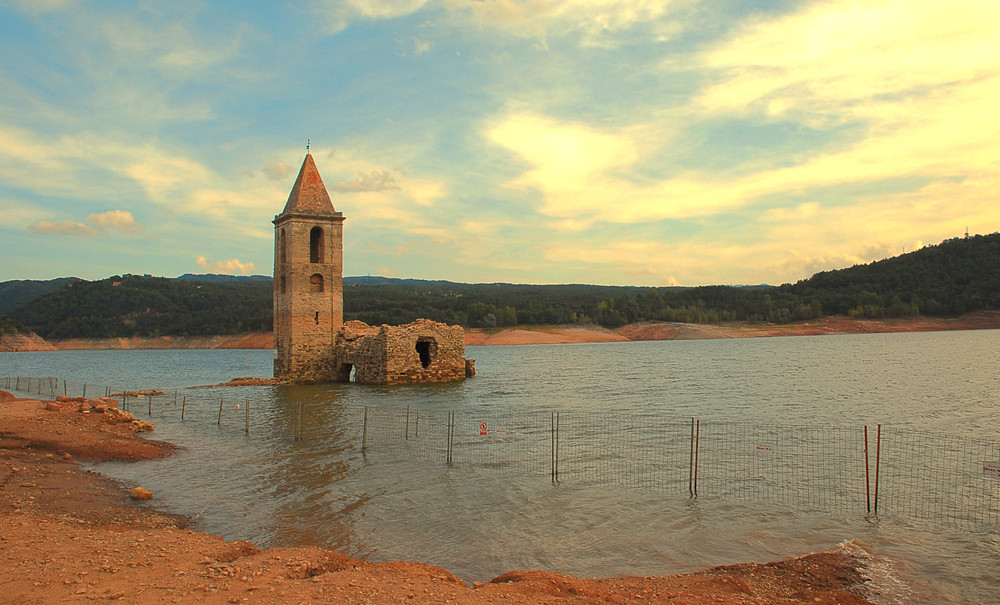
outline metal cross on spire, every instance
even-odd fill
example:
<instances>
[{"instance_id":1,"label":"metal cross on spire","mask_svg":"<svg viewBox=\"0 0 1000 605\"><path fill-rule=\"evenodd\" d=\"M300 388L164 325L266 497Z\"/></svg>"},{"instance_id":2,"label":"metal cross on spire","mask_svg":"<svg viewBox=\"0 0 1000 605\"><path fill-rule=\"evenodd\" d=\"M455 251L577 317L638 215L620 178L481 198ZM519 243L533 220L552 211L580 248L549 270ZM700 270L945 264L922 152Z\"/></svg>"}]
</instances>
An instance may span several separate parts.
<instances>
[{"instance_id":1,"label":"metal cross on spire","mask_svg":"<svg viewBox=\"0 0 1000 605\"><path fill-rule=\"evenodd\" d=\"M307 137L307 142L306 149L308 155L310 148L310 141Z\"/></svg>"}]
</instances>

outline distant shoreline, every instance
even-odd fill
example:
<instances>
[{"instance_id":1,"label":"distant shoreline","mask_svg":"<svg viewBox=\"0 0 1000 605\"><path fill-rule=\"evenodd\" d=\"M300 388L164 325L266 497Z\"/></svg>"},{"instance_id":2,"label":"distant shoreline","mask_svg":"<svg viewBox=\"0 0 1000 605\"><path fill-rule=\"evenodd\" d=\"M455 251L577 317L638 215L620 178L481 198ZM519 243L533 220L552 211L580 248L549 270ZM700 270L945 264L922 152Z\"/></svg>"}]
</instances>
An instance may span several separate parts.
<instances>
[{"instance_id":1,"label":"distant shoreline","mask_svg":"<svg viewBox=\"0 0 1000 605\"><path fill-rule=\"evenodd\" d=\"M854 319L841 316L832 316L817 320L779 325L762 323L736 322L720 324L697 324L662 322L642 322L611 329L590 325L519 326L497 330L466 329L465 340L466 346L481 346L617 342L663 340L683 340L818 335L914 332L987 329L1000 329L1000 311L981 311L948 320L921 316L890 319ZM238 335L141 337L94 339L54 339L46 342L57 350L200 349L273 349L273 336L271 332L256 332ZM0 337L0 350L53 350L47 347L10 349L4 347Z\"/></svg>"}]
</instances>

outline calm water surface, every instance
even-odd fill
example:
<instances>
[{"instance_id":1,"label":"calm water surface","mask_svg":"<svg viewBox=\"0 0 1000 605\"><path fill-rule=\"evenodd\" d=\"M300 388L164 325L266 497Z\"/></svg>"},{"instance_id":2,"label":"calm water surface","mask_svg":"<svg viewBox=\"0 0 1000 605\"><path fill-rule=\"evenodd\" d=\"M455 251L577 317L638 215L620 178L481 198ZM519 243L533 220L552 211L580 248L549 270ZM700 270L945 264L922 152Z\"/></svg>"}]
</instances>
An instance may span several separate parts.
<instances>
[{"instance_id":1,"label":"calm water surface","mask_svg":"<svg viewBox=\"0 0 1000 605\"><path fill-rule=\"evenodd\" d=\"M119 388L175 388L204 403L190 406L182 423L178 404L157 402L152 414L157 436L186 448L168 460L98 466L105 474L153 489L162 507L194 518L201 529L264 546L306 544L335 548L373 560L416 560L445 567L467 580L485 580L511 569L541 568L575 575L668 574L747 560L761 561L804 554L852 541L876 556L883 601L1000 602L1000 528L988 525L961 529L942 523L895 518L869 522L864 515L781 507L764 502L738 501L594 484L552 484L546 476L505 472L393 452L360 452L359 412L364 406L406 408L421 416L425 433L450 410L467 417L559 411L562 416L599 412L662 420L747 421L765 424L852 427L880 424L936 433L998 439L997 412L1000 401L1000 330L932 333L467 348L467 356L477 358L478 377L460 384L401 387L333 385L188 390L239 376L270 376L272 351L76 351L0 354L0 376L53 376ZM304 439L295 441L295 409L303 403ZM243 433L243 414L233 402L251 405L251 435ZM224 426L217 425L218 399L227 397Z\"/></svg>"}]
</instances>

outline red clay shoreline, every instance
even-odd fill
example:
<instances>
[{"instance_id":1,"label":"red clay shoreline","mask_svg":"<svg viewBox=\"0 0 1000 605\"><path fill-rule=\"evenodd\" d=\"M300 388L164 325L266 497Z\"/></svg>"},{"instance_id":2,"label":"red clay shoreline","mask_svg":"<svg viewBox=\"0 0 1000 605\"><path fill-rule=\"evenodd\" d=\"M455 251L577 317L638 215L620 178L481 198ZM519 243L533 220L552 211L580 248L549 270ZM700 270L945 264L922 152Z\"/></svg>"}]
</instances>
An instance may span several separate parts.
<instances>
[{"instance_id":1,"label":"red clay shoreline","mask_svg":"<svg viewBox=\"0 0 1000 605\"><path fill-rule=\"evenodd\" d=\"M315 547L276 548L263 551L246 542L226 542L220 537L186 529L187 520L130 500L127 489L94 473L82 471L76 460L133 460L169 456L175 451L172 445L140 437L146 427L101 400L77 398L58 403L16 398L0 390L0 564L6 572L0 576L0 603L40 603L106 600L136 603L168 602L233 603L295 603L315 600L334 603L617 603L645 602L751 604L774 603L869 603L863 596L873 591L865 571L869 560L860 549L849 547L771 563L742 563L684 575L584 579L543 571L513 571L486 583L471 586L443 569L418 563L371 563Z\"/></svg>"},{"instance_id":2,"label":"red clay shoreline","mask_svg":"<svg viewBox=\"0 0 1000 605\"><path fill-rule=\"evenodd\" d=\"M1000 329L1000 311L982 311L951 319L943 319L920 316L894 319L857 319L838 316L782 325L739 322L719 324L698 324L659 322L644 322L627 325L613 330L591 325L521 326L496 330L466 329L465 341L466 346L478 346L675 340L882 333L991 329ZM16 345L5 346L5 341L0 336L0 350L148 349L273 349L273 335L270 331L237 335L177 337L173 336L96 339L65 339L46 341L34 341L36 348L22 338Z\"/></svg>"}]
</instances>

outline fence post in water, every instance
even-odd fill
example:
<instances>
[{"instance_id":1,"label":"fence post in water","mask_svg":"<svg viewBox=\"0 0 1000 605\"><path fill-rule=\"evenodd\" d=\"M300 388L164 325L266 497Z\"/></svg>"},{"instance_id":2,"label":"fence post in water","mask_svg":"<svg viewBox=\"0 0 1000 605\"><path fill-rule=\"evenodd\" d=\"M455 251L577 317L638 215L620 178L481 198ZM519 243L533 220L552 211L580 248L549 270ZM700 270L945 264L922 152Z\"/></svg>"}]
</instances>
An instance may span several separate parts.
<instances>
[{"instance_id":1,"label":"fence post in water","mask_svg":"<svg viewBox=\"0 0 1000 605\"><path fill-rule=\"evenodd\" d=\"M875 476L874 501L874 512L877 517L878 511L879 474L880 460L881 425L877 424L876 447Z\"/></svg>"},{"instance_id":2,"label":"fence post in water","mask_svg":"<svg viewBox=\"0 0 1000 605\"><path fill-rule=\"evenodd\" d=\"M408 440L409 436L409 405L407 405L406 412L405 434L405 440Z\"/></svg>"},{"instance_id":3,"label":"fence post in water","mask_svg":"<svg viewBox=\"0 0 1000 605\"><path fill-rule=\"evenodd\" d=\"M181 419L183 422L184 418L186 409L186 394L183 398L182 403L182 410Z\"/></svg>"},{"instance_id":4,"label":"fence post in water","mask_svg":"<svg viewBox=\"0 0 1000 605\"><path fill-rule=\"evenodd\" d=\"M147 395L148 405L148 416L151 416L152 406L152 402L153 396L151 395Z\"/></svg>"},{"instance_id":5,"label":"fence post in water","mask_svg":"<svg viewBox=\"0 0 1000 605\"><path fill-rule=\"evenodd\" d=\"M864 445L866 490L866 507L869 515L871 512L871 496L869 466L868 437L867 424L864 427Z\"/></svg>"},{"instance_id":6,"label":"fence post in water","mask_svg":"<svg viewBox=\"0 0 1000 605\"><path fill-rule=\"evenodd\" d=\"M83 397L86 398L87 384L88 383L84 383L83 388Z\"/></svg>"},{"instance_id":7,"label":"fence post in water","mask_svg":"<svg viewBox=\"0 0 1000 605\"><path fill-rule=\"evenodd\" d=\"M551 419L551 438L552 442L551 467L551 479L552 483L558 483L559 449L559 412L552 412Z\"/></svg>"},{"instance_id":8,"label":"fence post in water","mask_svg":"<svg viewBox=\"0 0 1000 605\"><path fill-rule=\"evenodd\" d=\"M695 431L694 454L693 477L693 496L697 498L698 492L697 486L698 470L698 463L700 440L700 419L695 420Z\"/></svg>"},{"instance_id":9,"label":"fence post in water","mask_svg":"<svg viewBox=\"0 0 1000 605\"><path fill-rule=\"evenodd\" d=\"M366 451L367 445L367 437L368 415L368 406L364 406L363 428L362 443L362 452Z\"/></svg>"},{"instance_id":10,"label":"fence post in water","mask_svg":"<svg viewBox=\"0 0 1000 605\"><path fill-rule=\"evenodd\" d=\"M176 388L175 391L174 405L176 405L178 397L178 392Z\"/></svg>"},{"instance_id":11,"label":"fence post in water","mask_svg":"<svg viewBox=\"0 0 1000 605\"><path fill-rule=\"evenodd\" d=\"M556 481L556 412L549 412L549 440L551 444L549 455L549 464L550 478L554 484Z\"/></svg>"},{"instance_id":12,"label":"fence post in water","mask_svg":"<svg viewBox=\"0 0 1000 605\"><path fill-rule=\"evenodd\" d=\"M689 495L694 496L693 480L694 464L695 438L695 418L691 417L690 440L689 472Z\"/></svg>"},{"instance_id":13,"label":"fence post in water","mask_svg":"<svg viewBox=\"0 0 1000 605\"><path fill-rule=\"evenodd\" d=\"M246 434L249 435L250 429L250 406L248 397L245 401L246 410L245 408L246 428Z\"/></svg>"},{"instance_id":14,"label":"fence post in water","mask_svg":"<svg viewBox=\"0 0 1000 605\"><path fill-rule=\"evenodd\" d=\"M452 460L453 434L454 428L454 411L449 411L448 417L447 436L447 446L446 463L451 466Z\"/></svg>"},{"instance_id":15,"label":"fence post in water","mask_svg":"<svg viewBox=\"0 0 1000 605\"><path fill-rule=\"evenodd\" d=\"M223 408L224 398L220 398L220 403L218 415L218 420L217 424L221 427L221 419Z\"/></svg>"}]
</instances>

